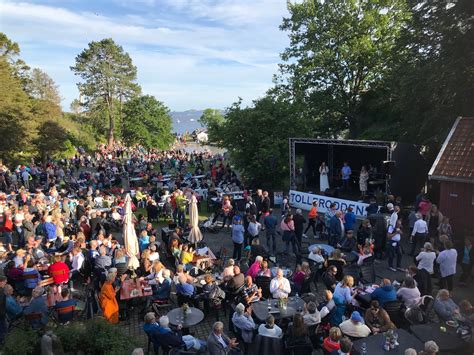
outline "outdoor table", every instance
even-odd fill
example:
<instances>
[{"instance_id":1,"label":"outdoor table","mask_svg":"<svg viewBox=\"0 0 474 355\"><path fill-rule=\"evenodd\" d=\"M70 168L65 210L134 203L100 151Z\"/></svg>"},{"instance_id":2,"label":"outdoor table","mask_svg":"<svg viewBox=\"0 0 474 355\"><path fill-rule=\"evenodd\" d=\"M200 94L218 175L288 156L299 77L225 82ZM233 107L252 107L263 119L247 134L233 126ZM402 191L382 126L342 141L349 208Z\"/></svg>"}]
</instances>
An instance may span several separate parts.
<instances>
[{"instance_id":1,"label":"outdoor table","mask_svg":"<svg viewBox=\"0 0 474 355\"><path fill-rule=\"evenodd\" d=\"M445 322L440 323L432 323L428 324L414 325L410 327L410 332L423 343L430 340L435 340L437 345L439 346L440 352L444 352L455 353L461 351L463 347L467 347L467 343L462 340L456 333L456 328L448 326ZM440 327L446 328L446 331L441 331Z\"/></svg>"},{"instance_id":2,"label":"outdoor table","mask_svg":"<svg viewBox=\"0 0 474 355\"><path fill-rule=\"evenodd\" d=\"M198 308L190 307L190 312L184 318L183 309L180 307L172 310L168 312L167 316L169 319L170 324L176 326L180 324L182 325L183 329L192 327L200 323L204 318L204 313L200 310Z\"/></svg>"},{"instance_id":3,"label":"outdoor table","mask_svg":"<svg viewBox=\"0 0 474 355\"><path fill-rule=\"evenodd\" d=\"M261 301L255 302L251 304L253 313L258 320L260 322L264 323L269 314L272 314L276 320L287 318L292 318L297 312L301 312L304 308L305 303L303 299L294 297L288 298L287 306L285 310L278 308L278 300L274 299L270 299L266 301Z\"/></svg>"},{"instance_id":4,"label":"outdoor table","mask_svg":"<svg viewBox=\"0 0 474 355\"><path fill-rule=\"evenodd\" d=\"M210 249L207 250L209 251L205 254L207 255L202 255L194 254L191 263L196 265L198 268L203 269L208 266L212 266L213 262L216 258Z\"/></svg>"},{"instance_id":5,"label":"outdoor table","mask_svg":"<svg viewBox=\"0 0 474 355\"><path fill-rule=\"evenodd\" d=\"M309 252L313 252L311 251L316 247L317 247L322 250L323 250L329 255L335 250L334 247L331 246L327 244L313 244L308 247Z\"/></svg>"},{"instance_id":6,"label":"outdoor table","mask_svg":"<svg viewBox=\"0 0 474 355\"><path fill-rule=\"evenodd\" d=\"M371 295L371 293L379 286L377 285L371 285L361 288L359 288L359 291L355 297L355 298L359 303L362 308L367 308L369 307L372 300Z\"/></svg>"},{"instance_id":7,"label":"outdoor table","mask_svg":"<svg viewBox=\"0 0 474 355\"><path fill-rule=\"evenodd\" d=\"M120 300L129 300L134 298L138 298L142 297L151 296L153 293L152 289L145 280L140 281L139 279L134 280L130 279L126 279L128 280L123 281L122 286L120 289Z\"/></svg>"},{"instance_id":8,"label":"outdoor table","mask_svg":"<svg viewBox=\"0 0 474 355\"><path fill-rule=\"evenodd\" d=\"M366 354L391 354L389 355L397 354L404 355L406 349L411 348L415 349L418 353L424 349L424 344L414 336L402 329L397 329L396 332L398 335L398 343L400 344L397 348L387 351L385 351L383 347L385 343L385 336L381 333L357 340L352 344L355 350L362 354L361 348L362 344L366 343Z\"/></svg>"}]
</instances>

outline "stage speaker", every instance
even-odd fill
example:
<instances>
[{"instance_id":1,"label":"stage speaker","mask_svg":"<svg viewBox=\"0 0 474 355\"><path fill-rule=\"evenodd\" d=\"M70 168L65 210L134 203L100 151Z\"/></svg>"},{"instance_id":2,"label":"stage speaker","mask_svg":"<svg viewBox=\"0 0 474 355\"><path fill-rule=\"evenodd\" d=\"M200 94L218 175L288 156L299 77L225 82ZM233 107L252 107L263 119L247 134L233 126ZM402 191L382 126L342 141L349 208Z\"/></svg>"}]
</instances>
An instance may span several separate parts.
<instances>
[{"instance_id":1,"label":"stage speaker","mask_svg":"<svg viewBox=\"0 0 474 355\"><path fill-rule=\"evenodd\" d=\"M396 161L383 161L382 166L382 174L386 175L390 175L393 174L396 166Z\"/></svg>"},{"instance_id":2,"label":"stage speaker","mask_svg":"<svg viewBox=\"0 0 474 355\"><path fill-rule=\"evenodd\" d=\"M330 189L326 189L325 193L324 191L325 196L338 198L339 196L339 188L328 188Z\"/></svg>"}]
</instances>

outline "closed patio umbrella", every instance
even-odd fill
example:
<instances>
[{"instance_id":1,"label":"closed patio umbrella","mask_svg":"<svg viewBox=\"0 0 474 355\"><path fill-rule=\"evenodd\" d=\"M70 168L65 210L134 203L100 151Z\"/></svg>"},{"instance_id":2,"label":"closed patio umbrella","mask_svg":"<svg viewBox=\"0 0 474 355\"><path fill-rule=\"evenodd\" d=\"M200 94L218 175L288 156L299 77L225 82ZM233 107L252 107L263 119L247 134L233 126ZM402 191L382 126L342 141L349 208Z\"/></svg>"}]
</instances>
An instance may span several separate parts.
<instances>
[{"instance_id":1,"label":"closed patio umbrella","mask_svg":"<svg viewBox=\"0 0 474 355\"><path fill-rule=\"evenodd\" d=\"M193 194L191 198L191 202L189 210L189 215L190 219L191 229L188 239L189 242L197 244L197 242L201 241L203 238L202 234L199 227L199 219L197 203L197 199L194 194Z\"/></svg>"},{"instance_id":2,"label":"closed patio umbrella","mask_svg":"<svg viewBox=\"0 0 474 355\"><path fill-rule=\"evenodd\" d=\"M130 194L127 194L125 200L125 206L124 204L125 211L123 225L123 232L124 244L126 252L129 257L128 268L135 271L139 266L139 261L137 257L139 254L139 248L138 241L135 229L133 222L131 204L131 199Z\"/></svg>"}]
</instances>

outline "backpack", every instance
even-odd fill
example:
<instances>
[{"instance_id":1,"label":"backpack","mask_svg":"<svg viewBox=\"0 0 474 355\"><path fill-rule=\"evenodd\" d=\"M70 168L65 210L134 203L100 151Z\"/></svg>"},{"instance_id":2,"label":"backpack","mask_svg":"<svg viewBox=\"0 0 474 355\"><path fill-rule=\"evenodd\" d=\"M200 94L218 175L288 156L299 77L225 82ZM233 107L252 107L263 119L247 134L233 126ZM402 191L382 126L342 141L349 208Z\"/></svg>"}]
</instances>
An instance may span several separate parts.
<instances>
[{"instance_id":1,"label":"backpack","mask_svg":"<svg viewBox=\"0 0 474 355\"><path fill-rule=\"evenodd\" d=\"M215 285L214 284L210 292L209 293L209 301L215 306L219 306L225 298L225 293L219 286Z\"/></svg>"}]
</instances>

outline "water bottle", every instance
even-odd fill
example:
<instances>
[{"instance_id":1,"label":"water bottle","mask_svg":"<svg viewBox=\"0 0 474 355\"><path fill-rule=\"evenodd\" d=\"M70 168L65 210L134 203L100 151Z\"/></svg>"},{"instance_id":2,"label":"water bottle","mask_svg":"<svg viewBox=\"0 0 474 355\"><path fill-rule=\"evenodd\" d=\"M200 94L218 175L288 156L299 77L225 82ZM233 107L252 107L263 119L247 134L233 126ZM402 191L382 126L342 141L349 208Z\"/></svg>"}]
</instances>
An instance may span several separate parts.
<instances>
[{"instance_id":1,"label":"water bottle","mask_svg":"<svg viewBox=\"0 0 474 355\"><path fill-rule=\"evenodd\" d=\"M362 355L366 355L367 353L367 344L364 342L363 342L360 348L361 354Z\"/></svg>"}]
</instances>

